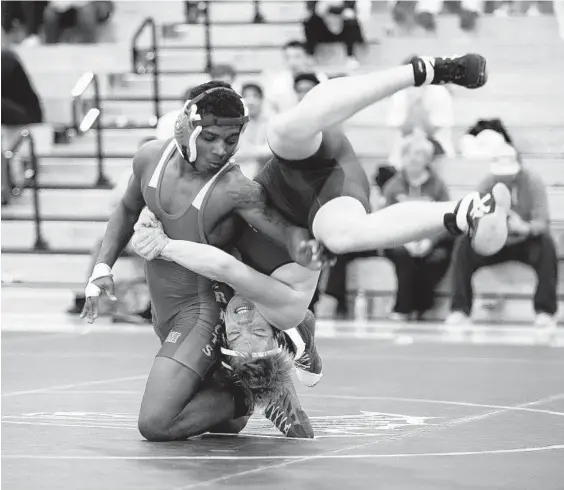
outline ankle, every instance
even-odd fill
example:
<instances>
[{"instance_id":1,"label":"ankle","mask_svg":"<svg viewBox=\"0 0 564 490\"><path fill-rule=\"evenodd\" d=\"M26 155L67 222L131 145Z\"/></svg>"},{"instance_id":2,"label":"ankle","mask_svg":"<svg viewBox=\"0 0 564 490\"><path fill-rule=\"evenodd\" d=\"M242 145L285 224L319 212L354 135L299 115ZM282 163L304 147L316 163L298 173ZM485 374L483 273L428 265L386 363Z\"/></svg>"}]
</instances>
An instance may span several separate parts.
<instances>
[{"instance_id":1,"label":"ankle","mask_svg":"<svg viewBox=\"0 0 564 490\"><path fill-rule=\"evenodd\" d=\"M434 59L429 57L415 57L411 60L411 64L413 68L414 80L414 85L417 87L424 85L428 85L432 83L435 76L434 63Z\"/></svg>"}]
</instances>

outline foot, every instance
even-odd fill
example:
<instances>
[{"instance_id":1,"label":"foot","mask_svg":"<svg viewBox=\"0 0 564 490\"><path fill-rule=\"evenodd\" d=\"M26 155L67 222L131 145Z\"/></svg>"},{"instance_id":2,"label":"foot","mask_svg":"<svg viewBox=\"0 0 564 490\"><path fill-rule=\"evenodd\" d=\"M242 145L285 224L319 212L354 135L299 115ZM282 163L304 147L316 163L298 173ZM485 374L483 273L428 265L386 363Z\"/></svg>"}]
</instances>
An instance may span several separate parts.
<instances>
[{"instance_id":1,"label":"foot","mask_svg":"<svg viewBox=\"0 0 564 490\"><path fill-rule=\"evenodd\" d=\"M393 312L391 312L388 317L389 320L396 322L406 322L410 320L411 319L411 315L403 313Z\"/></svg>"},{"instance_id":2,"label":"foot","mask_svg":"<svg viewBox=\"0 0 564 490\"><path fill-rule=\"evenodd\" d=\"M301 383L309 387L315 386L320 380L322 376L322 361L316 349L315 336L315 316L308 310L305 319L296 328L305 343L305 349L303 353L299 358L294 360L297 376Z\"/></svg>"},{"instance_id":3,"label":"foot","mask_svg":"<svg viewBox=\"0 0 564 490\"><path fill-rule=\"evenodd\" d=\"M301 406L293 385L289 385L284 392L278 399L270 402L267 406L264 412L265 417L273 423L286 437L303 438L314 438L314 433L309 418Z\"/></svg>"},{"instance_id":4,"label":"foot","mask_svg":"<svg viewBox=\"0 0 564 490\"><path fill-rule=\"evenodd\" d=\"M438 58L420 57L412 59L412 65L414 70L415 86L420 86L426 84L433 84L438 85L450 83L473 89L481 87L487 82L486 58L478 54L472 53L459 57L442 57Z\"/></svg>"},{"instance_id":5,"label":"foot","mask_svg":"<svg viewBox=\"0 0 564 490\"><path fill-rule=\"evenodd\" d=\"M538 344L549 344L553 340L556 333L557 325L557 320L555 316L544 312L536 313L535 323L534 323L536 330L536 336Z\"/></svg>"},{"instance_id":6,"label":"foot","mask_svg":"<svg viewBox=\"0 0 564 490\"><path fill-rule=\"evenodd\" d=\"M449 326L455 326L470 325L471 321L470 317L464 313L459 311L452 311L449 315L445 320L445 324Z\"/></svg>"},{"instance_id":7,"label":"foot","mask_svg":"<svg viewBox=\"0 0 564 490\"><path fill-rule=\"evenodd\" d=\"M474 192L466 196L457 204L454 213L445 215L445 227L454 234L463 233L470 237L472 246L477 253L484 256L491 256L500 251L506 243L508 235L507 218L511 203L511 196L507 187L503 184L497 183L490 193L483 194Z\"/></svg>"}]
</instances>

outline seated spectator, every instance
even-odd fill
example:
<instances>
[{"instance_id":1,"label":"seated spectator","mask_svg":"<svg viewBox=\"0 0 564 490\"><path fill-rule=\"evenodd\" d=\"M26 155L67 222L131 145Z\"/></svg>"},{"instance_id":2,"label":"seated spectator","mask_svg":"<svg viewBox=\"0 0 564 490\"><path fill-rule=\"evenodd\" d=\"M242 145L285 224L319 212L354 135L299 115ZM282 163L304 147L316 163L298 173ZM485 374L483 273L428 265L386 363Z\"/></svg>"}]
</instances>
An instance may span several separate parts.
<instances>
[{"instance_id":1,"label":"seated spectator","mask_svg":"<svg viewBox=\"0 0 564 490\"><path fill-rule=\"evenodd\" d=\"M45 42L49 44L61 42L63 35L67 29L73 29L73 40L80 43L95 43L97 39L98 26L102 23L108 20L113 10L113 2L103 1L61 0L52 0L44 11L44 20Z\"/></svg>"},{"instance_id":2,"label":"seated spectator","mask_svg":"<svg viewBox=\"0 0 564 490\"><path fill-rule=\"evenodd\" d=\"M509 236L505 247L498 253L490 257L481 256L475 253L467 237L460 237L456 243L453 256L453 275L451 313L446 321L450 324L468 324L473 302L472 276L481 267L509 261L518 261L532 266L537 274L538 282L534 299L534 309L536 313L536 326L552 327L556 325L557 298L556 294L557 286L558 263L555 245L549 230L549 216L547 190L539 174L531 168L522 165L513 147L506 144L497 153L491 168L491 172L480 185L480 192L489 192L497 182L503 182L510 188L512 197L511 210L508 221Z\"/></svg>"},{"instance_id":3,"label":"seated spectator","mask_svg":"<svg viewBox=\"0 0 564 490\"><path fill-rule=\"evenodd\" d=\"M3 47L1 54L1 72L2 94L1 103L2 143L2 151L8 149L15 141L23 126L44 121L41 102L19 58L12 50ZM23 180L19 178L14 178L16 174L13 166L17 160L11 160L12 167L11 169L8 159L2 158L2 179L1 200L3 205L8 204L16 181ZM6 41L3 36L2 40L4 45Z\"/></svg>"},{"instance_id":4,"label":"seated spectator","mask_svg":"<svg viewBox=\"0 0 564 490\"><path fill-rule=\"evenodd\" d=\"M249 115L249 121L245 130L240 139L240 146L234 158L240 166L244 175L251 179L256 175L272 155L270 148L267 142L266 133L268 118L268 112L264 105L264 95L261 87L256 84L250 83L243 85L242 94Z\"/></svg>"},{"instance_id":5,"label":"seated spectator","mask_svg":"<svg viewBox=\"0 0 564 490\"><path fill-rule=\"evenodd\" d=\"M26 71L22 65L17 55L11 49L2 49L1 56L2 102L1 117L3 126L21 126L34 123L39 123L43 121L43 116L41 104L39 98L32 85Z\"/></svg>"},{"instance_id":6,"label":"seated spectator","mask_svg":"<svg viewBox=\"0 0 564 490\"><path fill-rule=\"evenodd\" d=\"M6 34L13 35L19 27L23 36L22 45L35 45L39 44L39 33L43 23L44 10L49 2L45 1L11 1L2 3L2 27Z\"/></svg>"},{"instance_id":7,"label":"seated spectator","mask_svg":"<svg viewBox=\"0 0 564 490\"><path fill-rule=\"evenodd\" d=\"M320 81L315 73L309 72L311 73L300 73L294 77L294 89L296 93L298 99L300 102L303 98L312 88L320 83Z\"/></svg>"},{"instance_id":8,"label":"seated spectator","mask_svg":"<svg viewBox=\"0 0 564 490\"><path fill-rule=\"evenodd\" d=\"M191 88L185 90L180 100L180 108L168 112L160 117L157 123L155 134L156 139L165 140L174 137L174 129L175 123L183 107L186 102L190 98Z\"/></svg>"},{"instance_id":9,"label":"seated spectator","mask_svg":"<svg viewBox=\"0 0 564 490\"><path fill-rule=\"evenodd\" d=\"M290 41L283 46L284 65L281 69L271 73L264 73L262 77L262 85L265 91L265 98L268 106L273 112L278 113L283 112L295 106L298 102L298 98L294 89L294 77L301 73L310 72L314 71L313 64L313 59L309 56L303 43L298 41ZM326 75L319 73L315 73L319 80L327 79Z\"/></svg>"},{"instance_id":10,"label":"seated spectator","mask_svg":"<svg viewBox=\"0 0 564 490\"><path fill-rule=\"evenodd\" d=\"M389 159L391 165L399 167L401 161L400 154L404 137L413 132L415 128L422 130L430 140L438 143L437 152L451 157L455 154L451 131L454 124L452 97L449 92L444 86L436 85L407 88L395 94L390 98L390 104L387 119L387 125L397 129ZM411 57L403 63L409 65Z\"/></svg>"},{"instance_id":11,"label":"seated spectator","mask_svg":"<svg viewBox=\"0 0 564 490\"><path fill-rule=\"evenodd\" d=\"M453 242L451 237L445 233L396 248L385 250L383 255L394 263L397 277L397 289L395 305L390 318L396 320L420 319L425 312L433 307L434 299L434 292L437 285L447 272L449 265ZM406 139L402 146L402 169L389 179L384 186L383 195L387 206L410 200L449 201L449 195L446 185L433 171L430 166L433 159L433 145L421 135L413 135Z\"/></svg>"},{"instance_id":12,"label":"seated spectator","mask_svg":"<svg viewBox=\"0 0 564 490\"><path fill-rule=\"evenodd\" d=\"M364 45L365 41L360 24L356 16L356 1L349 1L322 0L307 2L311 15L304 23L304 31L307 42L307 50L310 55L314 55L318 45L322 43L341 43L345 44L348 61L348 68L355 68L359 65L355 55L355 47Z\"/></svg>"},{"instance_id":13,"label":"seated spectator","mask_svg":"<svg viewBox=\"0 0 564 490\"><path fill-rule=\"evenodd\" d=\"M225 82L231 85L234 90L241 95L241 86L237 79L237 74L233 66L228 64L218 64L212 66L209 73L210 77L210 80L216 80Z\"/></svg>"}]
</instances>

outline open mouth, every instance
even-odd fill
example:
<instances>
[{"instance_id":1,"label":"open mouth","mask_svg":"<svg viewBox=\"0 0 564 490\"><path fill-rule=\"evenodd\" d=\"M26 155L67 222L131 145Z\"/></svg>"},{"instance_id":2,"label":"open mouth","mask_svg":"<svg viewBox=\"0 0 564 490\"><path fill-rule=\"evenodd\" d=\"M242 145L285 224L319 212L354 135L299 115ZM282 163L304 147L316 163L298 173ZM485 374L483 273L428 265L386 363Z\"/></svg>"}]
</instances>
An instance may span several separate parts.
<instances>
[{"instance_id":1,"label":"open mouth","mask_svg":"<svg viewBox=\"0 0 564 490\"><path fill-rule=\"evenodd\" d=\"M251 308L250 307L246 305L244 305L237 307L235 310L235 314L246 313L250 312L251 310Z\"/></svg>"}]
</instances>

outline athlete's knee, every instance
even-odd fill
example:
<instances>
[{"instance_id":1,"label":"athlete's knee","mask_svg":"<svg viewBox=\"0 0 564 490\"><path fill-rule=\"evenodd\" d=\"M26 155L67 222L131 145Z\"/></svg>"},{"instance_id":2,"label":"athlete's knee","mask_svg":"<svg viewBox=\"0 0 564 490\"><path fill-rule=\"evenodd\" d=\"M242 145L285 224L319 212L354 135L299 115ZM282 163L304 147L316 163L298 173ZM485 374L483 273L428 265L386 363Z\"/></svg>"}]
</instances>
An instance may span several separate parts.
<instances>
[{"instance_id":1,"label":"athlete's knee","mask_svg":"<svg viewBox=\"0 0 564 490\"><path fill-rule=\"evenodd\" d=\"M170 431L171 421L167 417L163 417L163 414L157 412L147 413L142 411L139 416L138 423L138 429L141 435L149 442L164 442L171 441L175 439Z\"/></svg>"},{"instance_id":2,"label":"athlete's knee","mask_svg":"<svg viewBox=\"0 0 564 490\"><path fill-rule=\"evenodd\" d=\"M366 211L363 205L357 199L346 196L334 199L321 207L315 216L312 227L315 238L322 242L325 247L335 254L342 254L355 251L355 231L361 227L361 219L366 216Z\"/></svg>"},{"instance_id":3,"label":"athlete's knee","mask_svg":"<svg viewBox=\"0 0 564 490\"><path fill-rule=\"evenodd\" d=\"M208 431L211 433L237 434L244 429L247 424L249 417L240 417L217 425L213 427Z\"/></svg>"}]
</instances>

